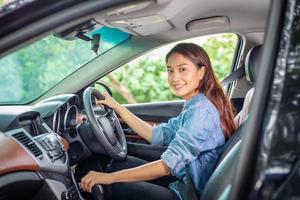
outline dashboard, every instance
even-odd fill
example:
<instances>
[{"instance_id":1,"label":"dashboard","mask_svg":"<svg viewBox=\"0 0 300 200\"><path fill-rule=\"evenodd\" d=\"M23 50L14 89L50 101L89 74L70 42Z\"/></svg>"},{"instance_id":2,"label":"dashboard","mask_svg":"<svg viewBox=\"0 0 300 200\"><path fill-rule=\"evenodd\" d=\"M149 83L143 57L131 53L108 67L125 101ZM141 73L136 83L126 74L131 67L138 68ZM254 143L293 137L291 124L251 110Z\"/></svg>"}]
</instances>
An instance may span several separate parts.
<instances>
[{"instance_id":1,"label":"dashboard","mask_svg":"<svg viewBox=\"0 0 300 200\"><path fill-rule=\"evenodd\" d=\"M79 101L78 97L75 95L60 95L52 97L40 102L33 107L33 109L38 111L41 115L41 116L52 130L59 135L62 135L64 131L71 127L73 127L77 125L77 120Z\"/></svg>"},{"instance_id":2,"label":"dashboard","mask_svg":"<svg viewBox=\"0 0 300 200\"><path fill-rule=\"evenodd\" d=\"M0 199L30 199L30 194L35 194L38 189L48 191L49 198L52 199L53 195L58 199L80 199L80 193L73 173L71 169L71 165L85 158L85 156L91 154L85 145L78 133L78 124L77 120L79 103L78 95L69 94L55 96L44 100L33 106L10 106L0 107L0 145L2 149L0 152L1 165L0 163ZM18 193L13 192L10 188L17 188L22 187L22 191L26 190L26 194ZM22 185L25 179L31 184ZM43 195L42 199L46 199Z\"/></svg>"}]
</instances>

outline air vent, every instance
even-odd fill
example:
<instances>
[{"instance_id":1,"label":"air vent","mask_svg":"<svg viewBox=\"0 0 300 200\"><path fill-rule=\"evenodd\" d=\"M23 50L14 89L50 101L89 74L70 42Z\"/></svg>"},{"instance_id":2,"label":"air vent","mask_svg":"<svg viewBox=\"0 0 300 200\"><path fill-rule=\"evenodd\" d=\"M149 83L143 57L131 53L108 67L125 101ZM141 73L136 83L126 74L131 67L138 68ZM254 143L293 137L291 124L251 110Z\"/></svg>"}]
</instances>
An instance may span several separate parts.
<instances>
[{"instance_id":1,"label":"air vent","mask_svg":"<svg viewBox=\"0 0 300 200\"><path fill-rule=\"evenodd\" d=\"M21 132L11 135L15 138L31 151L35 156L36 157L40 156L42 153L42 152L38 147L25 133Z\"/></svg>"}]
</instances>

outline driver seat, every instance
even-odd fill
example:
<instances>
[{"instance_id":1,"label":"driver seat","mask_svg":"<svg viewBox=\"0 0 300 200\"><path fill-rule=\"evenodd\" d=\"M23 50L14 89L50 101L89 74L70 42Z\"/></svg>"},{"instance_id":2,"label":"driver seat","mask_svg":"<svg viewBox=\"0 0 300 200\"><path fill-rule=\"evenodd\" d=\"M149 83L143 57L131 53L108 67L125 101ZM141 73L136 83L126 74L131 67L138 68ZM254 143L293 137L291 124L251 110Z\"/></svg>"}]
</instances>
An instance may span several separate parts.
<instances>
[{"instance_id":1,"label":"driver seat","mask_svg":"<svg viewBox=\"0 0 300 200\"><path fill-rule=\"evenodd\" d=\"M251 88L246 95L242 109L236 117L235 121L238 123L239 127L228 141L225 146L222 154L220 157L215 169L213 173L206 184L201 196L201 199L210 200L221 199L225 199L228 195L230 191L232 179L234 175L234 167L236 164L236 159L239 154L240 150L241 142L243 135L243 127L246 122L254 90L254 88ZM257 68L260 61L261 54L262 50L262 44L253 48L248 52L245 63L246 72L246 76L249 82L254 83L255 78L257 74L258 68ZM188 175L187 185L181 187L183 193L185 193L188 199L197 200L194 188L191 180ZM93 189L94 199L103 200L103 191L102 186L98 184Z\"/></svg>"},{"instance_id":2,"label":"driver seat","mask_svg":"<svg viewBox=\"0 0 300 200\"><path fill-rule=\"evenodd\" d=\"M247 93L244 102L243 107L239 114L236 116L235 120L239 126L239 127L230 139L229 139L224 148L222 155L221 155L214 171L207 183L202 193L201 198L206 200L215 199L222 199L227 197L230 191L231 187L231 183L235 173L234 169L237 161L236 158L238 157L240 150L243 134L243 128L247 118L249 112L254 91L254 88L251 88ZM257 75L258 67L260 62L262 51L262 45L259 45L252 48L248 53L245 62L245 67L246 77L249 82L253 84Z\"/></svg>"}]
</instances>

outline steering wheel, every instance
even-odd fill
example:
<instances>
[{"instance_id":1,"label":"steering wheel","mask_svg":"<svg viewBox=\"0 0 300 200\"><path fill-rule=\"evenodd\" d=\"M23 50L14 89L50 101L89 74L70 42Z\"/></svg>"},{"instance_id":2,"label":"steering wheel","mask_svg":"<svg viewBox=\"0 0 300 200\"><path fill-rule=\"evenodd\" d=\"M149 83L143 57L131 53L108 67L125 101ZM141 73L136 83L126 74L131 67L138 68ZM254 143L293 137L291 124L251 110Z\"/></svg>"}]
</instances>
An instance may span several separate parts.
<instances>
[{"instance_id":1,"label":"steering wheel","mask_svg":"<svg viewBox=\"0 0 300 200\"><path fill-rule=\"evenodd\" d=\"M88 119L93 133L98 144L102 144L99 151L101 152L101 148L105 149L105 154L116 160L122 160L126 158L127 154L127 145L124 133L120 124L119 120L116 115L113 109L105 105L100 105L96 106L94 102L95 98L99 100L104 99L104 97L97 89L92 87L85 88L83 95L83 103L86 113ZM96 115L95 110L97 113Z\"/></svg>"}]
</instances>

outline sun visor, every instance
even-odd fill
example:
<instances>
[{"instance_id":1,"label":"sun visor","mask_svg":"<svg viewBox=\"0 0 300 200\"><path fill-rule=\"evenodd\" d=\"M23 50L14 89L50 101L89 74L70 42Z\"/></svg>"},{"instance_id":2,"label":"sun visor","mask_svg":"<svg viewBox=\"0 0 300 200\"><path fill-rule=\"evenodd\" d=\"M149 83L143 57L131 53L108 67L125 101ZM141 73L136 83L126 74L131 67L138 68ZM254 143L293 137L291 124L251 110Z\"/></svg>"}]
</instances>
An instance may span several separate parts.
<instances>
[{"instance_id":1,"label":"sun visor","mask_svg":"<svg viewBox=\"0 0 300 200\"><path fill-rule=\"evenodd\" d=\"M119 19L109 20L105 20L108 26L109 25L113 27L118 28L124 31L134 32L141 35L145 35L144 36L158 33L166 31L172 28L172 27L163 16L157 15L150 15L152 16L147 16L136 18L131 18L123 19L117 20Z\"/></svg>"}]
</instances>

